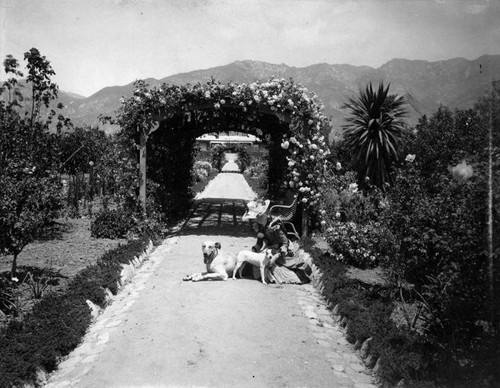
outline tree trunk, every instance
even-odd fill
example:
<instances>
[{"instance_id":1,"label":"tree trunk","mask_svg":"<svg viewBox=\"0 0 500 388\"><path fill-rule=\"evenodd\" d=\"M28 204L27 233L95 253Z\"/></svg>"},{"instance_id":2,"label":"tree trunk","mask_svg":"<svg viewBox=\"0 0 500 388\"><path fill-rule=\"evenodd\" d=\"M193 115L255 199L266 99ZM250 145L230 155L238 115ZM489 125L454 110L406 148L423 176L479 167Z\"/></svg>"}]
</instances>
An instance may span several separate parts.
<instances>
[{"instance_id":1,"label":"tree trunk","mask_svg":"<svg viewBox=\"0 0 500 388\"><path fill-rule=\"evenodd\" d=\"M487 214L487 246L489 261L489 266L488 270L489 274L489 278L491 309L491 323L495 330L500 330L500 313L498 310L499 304L498 297L497 270L499 267L498 258L495 258L494 249L494 243L493 238L494 234L493 197L494 190L493 183L493 114L490 101L490 109L488 135L488 175Z\"/></svg>"},{"instance_id":2,"label":"tree trunk","mask_svg":"<svg viewBox=\"0 0 500 388\"><path fill-rule=\"evenodd\" d=\"M305 206L302 206L302 213L301 217L302 223L302 230L301 237L303 238L309 236L309 216Z\"/></svg>"},{"instance_id":3,"label":"tree trunk","mask_svg":"<svg viewBox=\"0 0 500 388\"><path fill-rule=\"evenodd\" d=\"M146 195L147 197L146 188L146 154L147 140L146 135L142 129L140 132L140 153L139 157L140 173L140 199L144 216L146 216Z\"/></svg>"},{"instance_id":4,"label":"tree trunk","mask_svg":"<svg viewBox=\"0 0 500 388\"><path fill-rule=\"evenodd\" d=\"M15 277L16 277L17 269L17 260L19 253L20 252L15 252L13 256L13 259L11 269L11 279Z\"/></svg>"}]
</instances>

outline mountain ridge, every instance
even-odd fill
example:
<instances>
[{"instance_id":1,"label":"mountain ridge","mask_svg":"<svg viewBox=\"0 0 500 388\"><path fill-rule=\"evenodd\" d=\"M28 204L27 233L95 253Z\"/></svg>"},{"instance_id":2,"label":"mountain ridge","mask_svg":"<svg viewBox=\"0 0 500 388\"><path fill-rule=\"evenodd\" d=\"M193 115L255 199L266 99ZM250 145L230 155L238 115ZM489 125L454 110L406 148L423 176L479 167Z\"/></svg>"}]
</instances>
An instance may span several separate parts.
<instances>
[{"instance_id":1,"label":"mountain ridge","mask_svg":"<svg viewBox=\"0 0 500 388\"><path fill-rule=\"evenodd\" d=\"M485 54L473 60L458 57L434 62L416 59L394 58L377 68L361 65L317 63L303 67L296 67L246 59L236 61L225 65L179 73L158 79L150 78L144 79L151 87L158 86L164 83L174 85L204 83L212 77L222 83L234 82L238 83L260 81L266 81L272 78L290 78L315 93L325 106L324 114L332 119L334 130L339 131L344 119L345 113L342 107L349 97L354 97L369 82L390 84L390 93L407 96L409 111L409 124L415 124L421 115L434 113L441 104L452 109L467 109L491 88L491 81L500 79L500 55ZM124 96L130 96L134 88L134 82L120 86L108 86L85 98L79 98L63 91L58 92L67 106L63 114L71 118L75 125L99 125L97 118L99 114L111 115L120 107L119 99ZM104 128L111 132L113 128Z\"/></svg>"}]
</instances>

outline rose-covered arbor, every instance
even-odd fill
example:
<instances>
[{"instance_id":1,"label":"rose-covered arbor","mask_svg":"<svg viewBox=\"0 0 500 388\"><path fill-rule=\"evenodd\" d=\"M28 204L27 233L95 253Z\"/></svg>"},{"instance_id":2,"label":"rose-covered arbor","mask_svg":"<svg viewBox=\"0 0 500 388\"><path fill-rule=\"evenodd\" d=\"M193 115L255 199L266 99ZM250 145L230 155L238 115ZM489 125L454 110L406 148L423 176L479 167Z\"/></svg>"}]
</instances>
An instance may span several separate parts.
<instances>
[{"instance_id":1,"label":"rose-covered arbor","mask_svg":"<svg viewBox=\"0 0 500 388\"><path fill-rule=\"evenodd\" d=\"M326 137L330 130L329 120L322 114L323 107L315 95L292 80L276 79L261 83L257 82L238 84L234 83L222 84L212 79L204 84L175 86L164 84L160 87L149 88L145 81L138 81L132 97L120 99L122 104L116 121L121 127L122 133L134 139L140 151L141 185L140 194L142 205L146 205L146 163L148 177L157 184L160 202L166 204L173 201L189 200L189 177L193 161L195 138L203 134L230 130L253 134L264 140L269 149L269 195L274 198L287 189L297 190L300 194L300 200L306 207L315 205L320 195L318 188L327 165L328 147Z\"/></svg>"}]
</instances>

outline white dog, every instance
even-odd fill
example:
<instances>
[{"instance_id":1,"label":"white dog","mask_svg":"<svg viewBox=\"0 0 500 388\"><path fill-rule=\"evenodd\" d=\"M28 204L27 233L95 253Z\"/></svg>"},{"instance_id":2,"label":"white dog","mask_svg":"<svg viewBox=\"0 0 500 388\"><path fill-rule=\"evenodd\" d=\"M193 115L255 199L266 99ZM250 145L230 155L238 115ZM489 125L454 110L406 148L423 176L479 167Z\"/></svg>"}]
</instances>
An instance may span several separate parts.
<instances>
[{"instance_id":1,"label":"white dog","mask_svg":"<svg viewBox=\"0 0 500 388\"><path fill-rule=\"evenodd\" d=\"M272 281L276 281L271 273L268 268L270 261L273 256L271 249L267 249L260 252L254 252L246 250L240 251L237 256L236 262L236 266L233 272L233 281L235 278L236 272L239 271L238 274L240 278L243 270L242 264L245 262L252 264L260 269L261 279L263 284L267 284L266 280L268 277Z\"/></svg>"},{"instance_id":2,"label":"white dog","mask_svg":"<svg viewBox=\"0 0 500 388\"><path fill-rule=\"evenodd\" d=\"M204 258L204 262L206 265L206 272L189 275L184 278L185 281L191 280L196 282L203 280L227 280L230 275L234 274L236 263L235 258L231 255L226 253L221 250L221 246L220 242L206 241L202 243L202 251Z\"/></svg>"}]
</instances>

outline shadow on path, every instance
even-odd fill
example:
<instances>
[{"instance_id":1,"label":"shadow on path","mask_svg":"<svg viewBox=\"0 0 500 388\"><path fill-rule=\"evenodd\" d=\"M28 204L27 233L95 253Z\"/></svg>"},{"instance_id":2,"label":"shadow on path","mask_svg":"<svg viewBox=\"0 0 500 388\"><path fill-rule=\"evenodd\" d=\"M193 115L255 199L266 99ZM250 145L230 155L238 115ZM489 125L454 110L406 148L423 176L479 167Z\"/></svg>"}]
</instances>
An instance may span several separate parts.
<instances>
[{"instance_id":1,"label":"shadow on path","mask_svg":"<svg viewBox=\"0 0 500 388\"><path fill-rule=\"evenodd\" d=\"M245 211L245 205L242 203L218 202L200 202L195 204L188 217L184 222L176 234L181 235L225 235L237 237L249 237L254 236L251 226L248 222L243 222L241 219Z\"/></svg>"}]
</instances>

